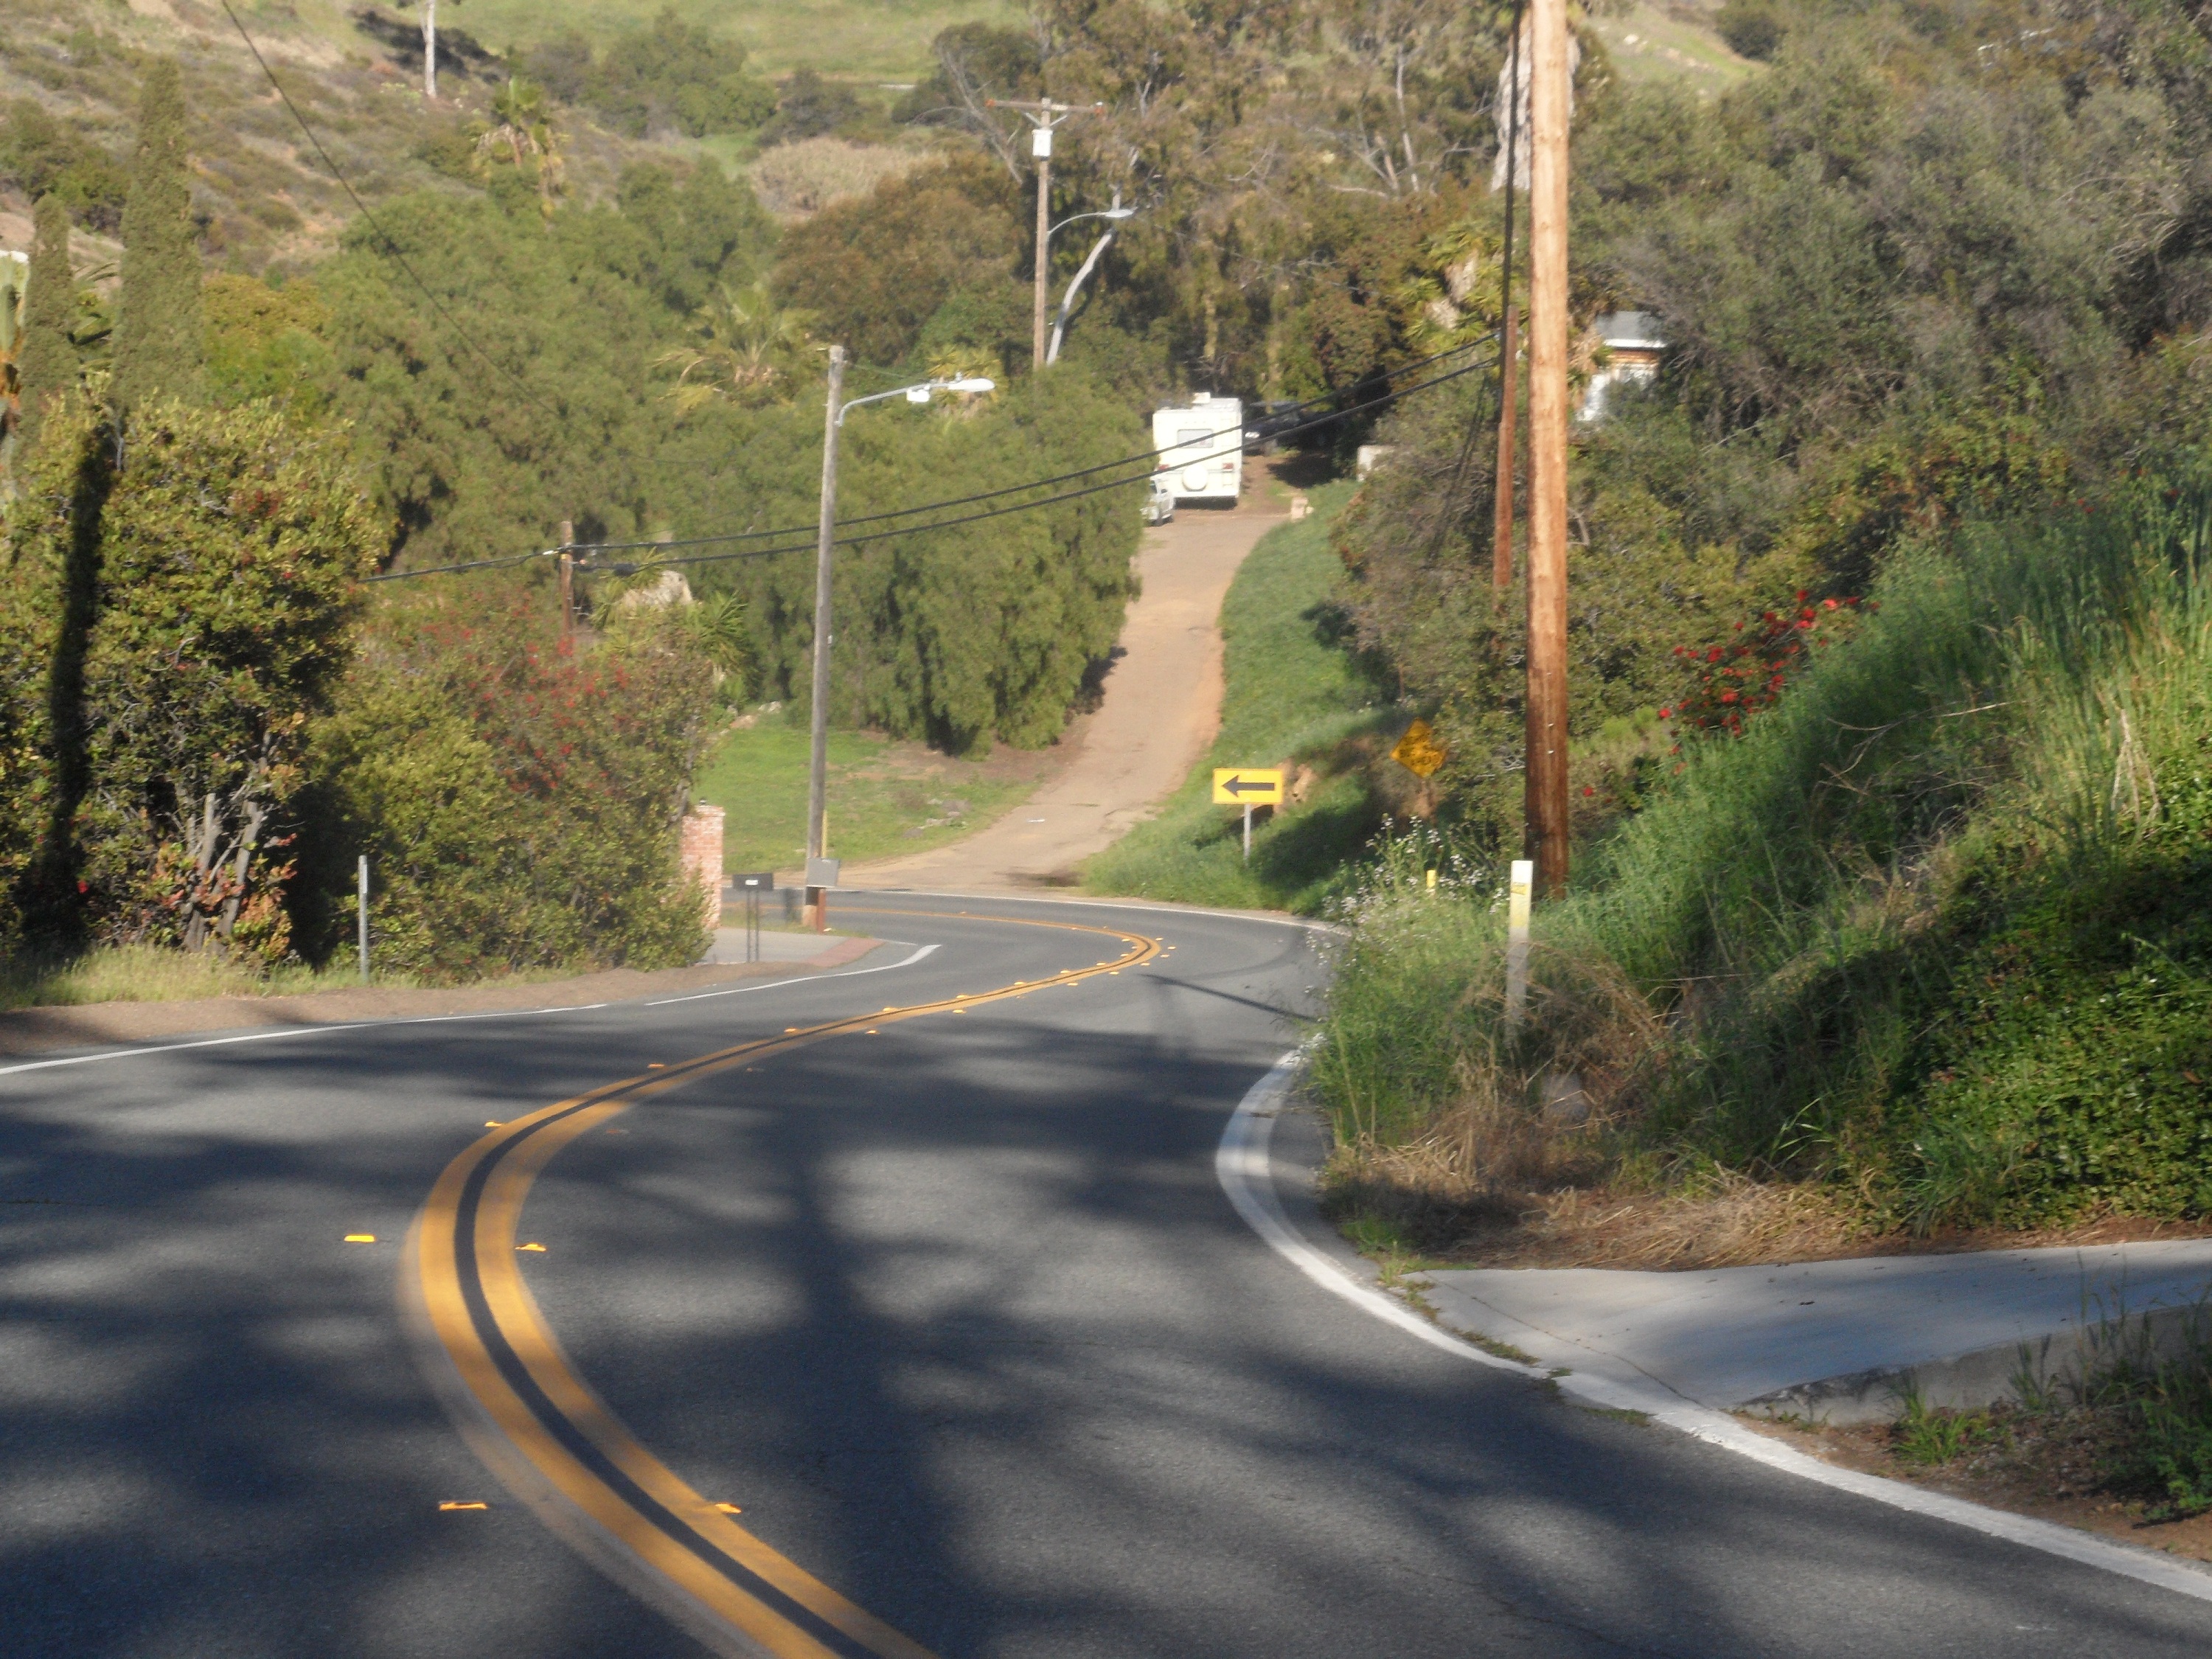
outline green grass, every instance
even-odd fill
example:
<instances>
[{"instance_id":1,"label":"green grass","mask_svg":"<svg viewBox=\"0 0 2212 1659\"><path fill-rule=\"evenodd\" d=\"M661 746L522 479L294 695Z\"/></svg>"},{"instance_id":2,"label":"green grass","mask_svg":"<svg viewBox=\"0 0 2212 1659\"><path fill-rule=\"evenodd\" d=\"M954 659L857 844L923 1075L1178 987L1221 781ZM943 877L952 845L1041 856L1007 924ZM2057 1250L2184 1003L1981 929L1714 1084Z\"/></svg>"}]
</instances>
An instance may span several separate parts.
<instances>
[{"instance_id":1,"label":"green grass","mask_svg":"<svg viewBox=\"0 0 2212 1659\"><path fill-rule=\"evenodd\" d=\"M219 998L301 994L357 987L359 981L349 953L320 971L297 964L266 971L216 956L193 956L165 946L137 945L95 950L65 963L0 963L0 1010L35 1006L64 1006L115 1001L161 1002ZM419 982L411 976L380 975L374 981L379 988L411 988ZM550 971L533 977L560 977Z\"/></svg>"},{"instance_id":2,"label":"green grass","mask_svg":"<svg viewBox=\"0 0 2212 1659\"><path fill-rule=\"evenodd\" d=\"M1834 1183L1877 1224L1913 1231L2067 1224L2101 1212L2169 1218L2212 1213L2203 1149L2212 1138L2212 497L2142 484L2051 520L1965 526L1942 544L1896 552L1875 591L1881 608L1735 738L1695 738L1649 805L1577 857L1572 893L1537 915L1536 1019L1517 1042L1498 1030L1499 927L1483 880L1425 899L1387 858L1352 909L1313 1077L1342 1133L1403 1143L1487 1078L1524 1079L1553 1067L1607 1079L1613 1167L1640 1179L1722 1170ZM1509 1087L1486 1110L1524 1111Z\"/></svg>"},{"instance_id":3,"label":"green grass","mask_svg":"<svg viewBox=\"0 0 2212 1659\"><path fill-rule=\"evenodd\" d=\"M952 758L922 748L850 731L833 730L830 734L827 796L830 855L853 863L922 852L973 831L1024 799L1035 783L995 773L988 763ZM701 769L693 787L696 799L726 811L724 866L732 872L795 868L804 859L810 735L807 726L782 712L760 716L756 726L731 732Z\"/></svg>"},{"instance_id":4,"label":"green grass","mask_svg":"<svg viewBox=\"0 0 2212 1659\"><path fill-rule=\"evenodd\" d=\"M1328 544L1328 523L1349 497L1352 486L1338 483L1314 491L1315 515L1268 532L1245 561L1223 603L1225 692L1220 732L1210 753L1156 817L1088 862L1084 884L1093 893L1141 896L1236 908L1277 908L1311 913L1346 885L1351 864L1380 819L1364 775L1390 712L1340 638L1331 599L1342 568ZM1211 773L1216 766L1271 766L1292 762L1315 775L1307 797L1256 824L1249 866L1241 856L1241 814L1211 803Z\"/></svg>"}]
</instances>

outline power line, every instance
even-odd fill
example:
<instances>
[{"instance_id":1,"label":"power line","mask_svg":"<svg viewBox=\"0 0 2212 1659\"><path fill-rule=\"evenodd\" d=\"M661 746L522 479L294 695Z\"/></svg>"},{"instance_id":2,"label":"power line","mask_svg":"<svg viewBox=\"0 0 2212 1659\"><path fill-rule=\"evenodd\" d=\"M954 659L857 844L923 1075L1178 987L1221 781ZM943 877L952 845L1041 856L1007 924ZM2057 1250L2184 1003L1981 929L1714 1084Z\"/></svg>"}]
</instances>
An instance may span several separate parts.
<instances>
[{"instance_id":1,"label":"power line","mask_svg":"<svg viewBox=\"0 0 2212 1659\"><path fill-rule=\"evenodd\" d=\"M1149 471L1031 501L1018 503L950 519L837 538L832 545L848 547L915 535L1054 505L1146 481L1153 475ZM602 566L593 562L580 562L579 570L606 569L619 575L633 574L641 570L777 556L816 550L812 540L776 547L655 559ZM1366 409L1371 409L1488 368L1487 362L1478 362L1287 428L1280 435L1286 436L1322 426ZM390 573L368 579L373 581L404 580L517 563L568 550L549 550L544 552L462 564L431 567L420 570ZM1438 357L1479 347L1486 342L1479 340ZM1055 480L1047 479L1017 488L1036 488ZM641 544L655 548L685 544L678 543ZM592 550L608 550L605 546L595 546ZM881 514L877 519L899 515Z\"/></svg>"},{"instance_id":2,"label":"power line","mask_svg":"<svg viewBox=\"0 0 2212 1659\"><path fill-rule=\"evenodd\" d=\"M476 343L413 268L392 237L386 232L333 160L276 77L228 0L222 0L222 7L263 73L327 168L382 244L385 250L422 293L434 312L477 357L514 386L530 401L557 422L566 418L519 377Z\"/></svg>"},{"instance_id":3,"label":"power line","mask_svg":"<svg viewBox=\"0 0 2212 1659\"><path fill-rule=\"evenodd\" d=\"M1157 447L1076 471L984 492L842 520L854 526L939 511L1088 477L1141 461L1151 463L1167 451ZM571 543L556 551L582 553L708 545L736 541L770 539L812 532L812 526L796 525L763 530L721 533L671 540L641 540L623 542ZM1489 343L1491 337L1486 336L1382 372L1386 381ZM1358 412L1365 404L1333 411L1315 422L1303 423L1273 435L1285 436ZM1280 412L1287 416L1325 402L1340 394L1328 392L1292 404ZM1189 446L1168 446L1169 450Z\"/></svg>"}]
</instances>

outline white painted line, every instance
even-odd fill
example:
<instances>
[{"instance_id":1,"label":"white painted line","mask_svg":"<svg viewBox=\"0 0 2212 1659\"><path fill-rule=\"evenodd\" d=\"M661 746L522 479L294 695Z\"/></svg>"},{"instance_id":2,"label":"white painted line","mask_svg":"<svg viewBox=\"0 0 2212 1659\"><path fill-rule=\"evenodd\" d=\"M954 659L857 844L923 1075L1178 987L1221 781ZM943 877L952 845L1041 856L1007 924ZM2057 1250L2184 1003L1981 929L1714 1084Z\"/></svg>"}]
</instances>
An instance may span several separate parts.
<instances>
[{"instance_id":1,"label":"white painted line","mask_svg":"<svg viewBox=\"0 0 2212 1659\"><path fill-rule=\"evenodd\" d=\"M395 1027L568 1014L617 1006L611 1001L586 1005L440 1016L423 1016L280 1028L172 1043L104 1050L95 1054L0 1066L0 1076L200 1048ZM713 996L782 988L909 966L939 948L932 944L899 963L815 975L799 976L703 995ZM696 1000L696 996L642 1004L648 1008L666 1006L667 1002Z\"/></svg>"},{"instance_id":2,"label":"white painted line","mask_svg":"<svg viewBox=\"0 0 2212 1659\"><path fill-rule=\"evenodd\" d=\"M1596 1406L1644 1412L1655 1421L1778 1471L2203 1601L2212 1601L2212 1573L2175 1558L2108 1540L2063 1525L2012 1514L1905 1484L1829 1465L1749 1429L1723 1412L1685 1403L1674 1394L1571 1373L1554 1380L1562 1391ZM1542 1381L1545 1370L1497 1358L1445 1334L1393 1298L1358 1281L1299 1236L1279 1206L1268 1155L1273 1122L1301 1058L1294 1049L1251 1087L1233 1113L1216 1153L1216 1176L1232 1205L1267 1243L1310 1279L1378 1319L1462 1359Z\"/></svg>"},{"instance_id":3,"label":"white painted line","mask_svg":"<svg viewBox=\"0 0 2212 1659\"><path fill-rule=\"evenodd\" d=\"M938 944L921 945L907 957L896 963L823 975L810 981L781 981L767 985L741 987L647 1002L644 1006L655 1007L767 990L793 983L810 982L894 969L907 967L921 961L938 950ZM907 944L907 941L884 940L884 944Z\"/></svg>"}]
</instances>

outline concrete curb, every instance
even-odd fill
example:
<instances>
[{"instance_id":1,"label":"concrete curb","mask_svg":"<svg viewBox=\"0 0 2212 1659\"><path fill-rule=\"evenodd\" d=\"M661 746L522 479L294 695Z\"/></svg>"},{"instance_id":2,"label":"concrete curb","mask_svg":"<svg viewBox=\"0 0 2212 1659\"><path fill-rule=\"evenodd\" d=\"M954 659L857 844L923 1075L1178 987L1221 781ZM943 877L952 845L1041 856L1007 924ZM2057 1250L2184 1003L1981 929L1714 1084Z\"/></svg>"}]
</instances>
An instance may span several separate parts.
<instances>
[{"instance_id":1,"label":"concrete curb","mask_svg":"<svg viewBox=\"0 0 2212 1659\"><path fill-rule=\"evenodd\" d=\"M1440 1328L1375 1285L1370 1275L1357 1276L1337 1260L1341 1251L1293 1225L1283 1193L1310 1193L1313 1168L1279 1168L1272 1154L1272 1137L1303 1057L1294 1049L1250 1088L1232 1115L1216 1152L1216 1177L1235 1209L1277 1255L1320 1287L1425 1344L1482 1366L1517 1373L1535 1384L1551 1381L1566 1397L1601 1410L1631 1412L1780 1472L2194 1599L2212 1603L2212 1572L2178 1559L1900 1483L1826 1464L1743 1425L1726 1413L1692 1403L1653 1382L1632 1382L1570 1371L1561 1374L1484 1352ZM1481 1333L1496 1341L1508 1333L1493 1330Z\"/></svg>"}]
</instances>

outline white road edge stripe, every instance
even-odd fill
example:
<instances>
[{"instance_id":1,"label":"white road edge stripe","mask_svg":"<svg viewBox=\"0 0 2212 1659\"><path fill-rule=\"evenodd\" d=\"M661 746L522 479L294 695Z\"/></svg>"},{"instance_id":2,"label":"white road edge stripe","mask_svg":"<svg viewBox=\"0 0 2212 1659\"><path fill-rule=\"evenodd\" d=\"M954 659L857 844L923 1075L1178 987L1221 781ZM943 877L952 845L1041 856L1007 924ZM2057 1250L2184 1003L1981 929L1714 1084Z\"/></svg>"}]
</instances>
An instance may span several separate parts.
<instances>
[{"instance_id":1,"label":"white road edge stripe","mask_svg":"<svg viewBox=\"0 0 2212 1659\"><path fill-rule=\"evenodd\" d=\"M442 1016L428 1016L289 1027L173 1043L104 1050L95 1054L0 1066L0 1076L198 1048L399 1026L536 1017L601 1010L617 1005L603 1002L585 1005ZM907 967L921 960L939 947L926 945L900 962L806 977L798 977L702 994L718 996L771 990ZM648 1008L666 1006L668 1002L700 1000L695 996L645 1003Z\"/></svg>"},{"instance_id":2,"label":"white road edge stripe","mask_svg":"<svg viewBox=\"0 0 2212 1659\"><path fill-rule=\"evenodd\" d=\"M1661 1424L1787 1474L2201 1601L2212 1601L2212 1574L2174 1559L2101 1539L2059 1524L2008 1513L1900 1483L1828 1465L1742 1425L1723 1412L1685 1403L1674 1395L1571 1374L1555 1379L1561 1390L1602 1407L1639 1411ZM1541 1381L1546 1370L1490 1355L1440 1330L1393 1298L1357 1280L1297 1234L1281 1206L1273 1182L1269 1152L1274 1120L1298 1068L1302 1053L1293 1049L1250 1088L1233 1113L1217 1150L1217 1180L1238 1213L1273 1250L1316 1285L1408 1334L1468 1361Z\"/></svg>"}]
</instances>

